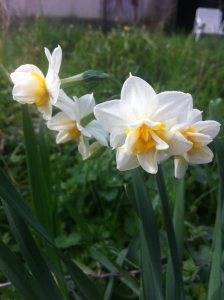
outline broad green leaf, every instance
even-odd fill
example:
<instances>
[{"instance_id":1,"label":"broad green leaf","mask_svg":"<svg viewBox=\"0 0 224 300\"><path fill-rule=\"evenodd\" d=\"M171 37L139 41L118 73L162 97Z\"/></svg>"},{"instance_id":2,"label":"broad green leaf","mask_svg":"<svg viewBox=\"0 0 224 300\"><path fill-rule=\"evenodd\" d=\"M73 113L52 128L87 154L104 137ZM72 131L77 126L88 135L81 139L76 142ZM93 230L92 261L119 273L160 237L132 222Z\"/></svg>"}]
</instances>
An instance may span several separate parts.
<instances>
[{"instance_id":1,"label":"broad green leaf","mask_svg":"<svg viewBox=\"0 0 224 300\"><path fill-rule=\"evenodd\" d=\"M156 223L154 211L150 200L142 177L139 168L131 171L134 188L135 196L129 190L128 195L139 216L141 220L145 238L146 243L148 248L149 256L151 263L152 270L151 273L154 277L151 279L154 283L153 288L154 286L154 295L158 295L156 299L163 299L162 281L161 262L160 250L158 229ZM145 282L143 279L143 286L145 290L144 283Z\"/></svg>"},{"instance_id":2,"label":"broad green leaf","mask_svg":"<svg viewBox=\"0 0 224 300\"><path fill-rule=\"evenodd\" d=\"M167 234L170 250L172 261L174 275L175 279L176 293L176 299L180 300L184 300L186 298L185 297L182 274L182 264L180 263L180 259L178 251L176 239L170 209L165 183L162 170L161 165L158 165L158 171L156 175L155 175L159 193L161 201L164 220L166 228Z\"/></svg>"},{"instance_id":3,"label":"broad green leaf","mask_svg":"<svg viewBox=\"0 0 224 300\"><path fill-rule=\"evenodd\" d=\"M8 248L0 239L0 269L11 282L18 292L20 293L24 300L48 300L48 297L44 294L42 290L31 274L29 272L19 260Z\"/></svg>"},{"instance_id":4,"label":"broad green leaf","mask_svg":"<svg viewBox=\"0 0 224 300\"><path fill-rule=\"evenodd\" d=\"M13 233L18 244L25 261L29 267L31 272L39 284L44 293L48 299L57 300L55 299L63 300L63 298L54 279L53 279L52 275L47 266L36 244L25 223L17 213L3 200L2 200L4 207L6 213Z\"/></svg>"},{"instance_id":5,"label":"broad green leaf","mask_svg":"<svg viewBox=\"0 0 224 300\"><path fill-rule=\"evenodd\" d=\"M72 260L65 256L54 244L49 236L46 232L43 227L40 223L34 216L29 208L21 196L0 168L0 197L4 200L19 214L21 218L40 234L57 254L61 259L65 265L82 297L87 300L99 300L103 298L100 295L94 285L91 281L72 261Z\"/></svg>"}]
</instances>

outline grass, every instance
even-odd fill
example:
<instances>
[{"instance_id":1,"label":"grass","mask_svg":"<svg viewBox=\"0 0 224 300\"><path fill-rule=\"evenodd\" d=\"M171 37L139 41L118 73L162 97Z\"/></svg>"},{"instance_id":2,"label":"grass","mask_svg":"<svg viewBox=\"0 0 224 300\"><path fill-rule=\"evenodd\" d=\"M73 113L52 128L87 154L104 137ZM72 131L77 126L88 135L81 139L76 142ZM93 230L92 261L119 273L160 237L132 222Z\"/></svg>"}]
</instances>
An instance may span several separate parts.
<instances>
[{"instance_id":1,"label":"grass","mask_svg":"<svg viewBox=\"0 0 224 300\"><path fill-rule=\"evenodd\" d=\"M202 38L196 43L193 37L178 32L168 36L156 31L153 32L133 27L125 31L120 27L112 29L105 34L99 29L93 30L86 27L65 25L58 22L48 22L44 20L36 19L30 23L23 22L1 37L0 63L5 67L0 69L0 132L1 136L0 149L0 164L31 206L23 137L21 108L18 103L12 100L11 90L12 86L8 80L7 72L11 72L22 64L30 63L38 66L46 73L47 63L42 51L44 46L52 51L59 43L63 50L63 61L60 73L61 78L69 77L90 69L100 70L109 74L122 83L129 76L129 72L148 81L157 92L176 90L190 93L194 100L194 106L203 111L204 119L208 119L208 106L210 100L214 100L224 118L223 107L224 87L223 83L224 67L223 39L211 36ZM114 151L109 149L97 160L83 162L77 150L77 145L74 141L63 145L55 145L55 134L47 130L52 171L52 201L54 206L56 244L88 273L105 273L111 270L108 261L113 264L122 250L128 247L129 251L123 263L124 270L138 269L140 265L138 219L124 191L124 184L130 183L130 172L117 172ZM216 202L218 172L216 159L209 165L190 167L185 178L185 209L184 278L188 299L205 299L208 282L208 269L217 203ZM81 96L86 93L94 92L95 99L99 103L120 92L120 88L112 82L106 80L101 82L81 83L67 90L70 96ZM164 224L156 186L148 174L143 174L156 212L158 227L160 231L161 257L163 265L167 263L168 247ZM0 238L20 257L18 248L11 233L2 206L0 206ZM173 161L168 161L163 165L172 211L174 206L174 202L178 180L173 178ZM133 289L123 282L115 278L112 299L124 299L133 297ZM22 299L13 288L0 289L1 299ZM39 116L34 106L29 106L37 133L38 132ZM107 279L94 280L101 291L106 291ZM0 272L0 282L8 281L4 275ZM101 253L100 264L96 258L96 253ZM139 285L139 276L133 279Z\"/></svg>"}]
</instances>

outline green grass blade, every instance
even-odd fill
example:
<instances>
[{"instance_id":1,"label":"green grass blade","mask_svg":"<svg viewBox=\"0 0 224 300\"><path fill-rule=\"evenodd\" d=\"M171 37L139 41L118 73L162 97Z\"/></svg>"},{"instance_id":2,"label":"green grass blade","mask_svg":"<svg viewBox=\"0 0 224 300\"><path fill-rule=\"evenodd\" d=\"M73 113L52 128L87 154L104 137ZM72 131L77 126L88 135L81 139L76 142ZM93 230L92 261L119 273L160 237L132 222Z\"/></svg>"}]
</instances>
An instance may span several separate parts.
<instances>
[{"instance_id":1,"label":"green grass blade","mask_svg":"<svg viewBox=\"0 0 224 300\"><path fill-rule=\"evenodd\" d=\"M99 300L103 298L100 295L94 285L88 277L68 258L56 247L47 233L43 227L40 223L34 216L24 200L0 168L0 197L12 207L20 216L24 220L44 238L61 259L67 268L77 288L84 299L89 300Z\"/></svg>"},{"instance_id":2,"label":"green grass blade","mask_svg":"<svg viewBox=\"0 0 224 300\"><path fill-rule=\"evenodd\" d=\"M47 298L54 300L59 299L63 300L63 298L54 279L53 279L52 275L47 266L36 244L25 223L13 209L3 200L2 200L5 211L10 224L11 229L20 248L22 254L25 261L29 267L31 272L40 286Z\"/></svg>"},{"instance_id":3,"label":"green grass blade","mask_svg":"<svg viewBox=\"0 0 224 300\"><path fill-rule=\"evenodd\" d=\"M135 208L137 207L137 211L139 214L142 224L146 242L148 249L149 254L149 258L151 262L152 270L151 274L153 274L153 280L156 284L153 286L155 290L154 294L158 294L156 299L163 299L162 283L161 262L160 250L158 229L157 228L155 216L153 208L150 200L142 177L139 169L135 169L131 171L132 177L135 193L135 197L131 196L132 201Z\"/></svg>"},{"instance_id":4,"label":"green grass blade","mask_svg":"<svg viewBox=\"0 0 224 300\"><path fill-rule=\"evenodd\" d=\"M173 223L170 210L166 188L162 170L161 165L159 165L157 174L155 175L159 193L162 205L163 214L167 232L167 234L170 250L171 255L174 274L175 278L175 282L177 299L180 300L184 300L185 298L183 282L182 273L182 264L180 264L180 260L178 252L177 244L175 235L174 230Z\"/></svg>"},{"instance_id":5,"label":"green grass blade","mask_svg":"<svg viewBox=\"0 0 224 300\"><path fill-rule=\"evenodd\" d=\"M179 183L177 187L176 200L175 199L174 214L173 219L174 229L176 237L178 253L179 254L180 264L182 265L183 254L184 232L184 179L182 179L178 181ZM175 299L175 295L176 287L174 274L173 270L172 261L170 254L169 253L168 260L166 278L166 298L167 300L171 300Z\"/></svg>"},{"instance_id":6,"label":"green grass blade","mask_svg":"<svg viewBox=\"0 0 224 300\"><path fill-rule=\"evenodd\" d=\"M0 240L0 269L11 282L16 289L21 295L25 300L47 300L49 299L45 296L40 287L30 273L14 254L10 251L6 245Z\"/></svg>"}]
</instances>

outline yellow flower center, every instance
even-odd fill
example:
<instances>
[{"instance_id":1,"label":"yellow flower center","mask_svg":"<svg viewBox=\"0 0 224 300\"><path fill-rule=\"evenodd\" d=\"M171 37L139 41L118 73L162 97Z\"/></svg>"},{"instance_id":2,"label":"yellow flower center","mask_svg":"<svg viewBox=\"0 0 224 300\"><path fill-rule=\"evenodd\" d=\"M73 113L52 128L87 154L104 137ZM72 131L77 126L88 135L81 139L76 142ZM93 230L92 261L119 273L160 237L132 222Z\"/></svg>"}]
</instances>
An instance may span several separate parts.
<instances>
[{"instance_id":1,"label":"yellow flower center","mask_svg":"<svg viewBox=\"0 0 224 300\"><path fill-rule=\"evenodd\" d=\"M160 124L153 126L149 126L144 123L142 123L138 128L134 130L134 138L137 140L133 143L132 147L132 151L135 155L141 152L147 152L156 145L156 142L152 136L152 133L154 133L161 139L165 142L167 142L166 134L166 130L162 129L166 126L162 123L158 123ZM128 135L131 129L127 129L125 133Z\"/></svg>"},{"instance_id":2,"label":"yellow flower center","mask_svg":"<svg viewBox=\"0 0 224 300\"><path fill-rule=\"evenodd\" d=\"M191 144L193 144L191 149L186 152L191 152L195 151L195 148L198 148L203 146L204 145L200 142L198 142L193 139L196 139L192 136L189 136L188 133L194 133L196 132L194 128L190 127L188 127L188 129L184 131L181 131L181 134L189 141L193 143ZM197 133L199 133L198 131Z\"/></svg>"},{"instance_id":3,"label":"yellow flower center","mask_svg":"<svg viewBox=\"0 0 224 300\"><path fill-rule=\"evenodd\" d=\"M73 126L72 128L68 130L69 136L70 134L71 139L76 139L80 137L81 135L81 133L77 127L77 125L76 121L69 121L69 124L74 124L74 128Z\"/></svg>"},{"instance_id":4,"label":"yellow flower center","mask_svg":"<svg viewBox=\"0 0 224 300\"><path fill-rule=\"evenodd\" d=\"M37 74L32 72L31 75L36 77L38 79L39 85L38 89L36 91L36 100L35 102L37 107L44 106L49 100L49 94L46 88L45 79L39 75Z\"/></svg>"}]
</instances>

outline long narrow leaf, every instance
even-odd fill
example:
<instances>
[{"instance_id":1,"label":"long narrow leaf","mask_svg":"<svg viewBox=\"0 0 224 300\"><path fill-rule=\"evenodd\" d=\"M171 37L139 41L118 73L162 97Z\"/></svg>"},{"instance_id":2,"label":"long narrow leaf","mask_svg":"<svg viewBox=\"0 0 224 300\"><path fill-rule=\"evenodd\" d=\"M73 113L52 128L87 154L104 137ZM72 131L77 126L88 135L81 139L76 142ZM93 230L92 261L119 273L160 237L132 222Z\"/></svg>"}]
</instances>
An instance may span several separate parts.
<instances>
[{"instance_id":1,"label":"long narrow leaf","mask_svg":"<svg viewBox=\"0 0 224 300\"><path fill-rule=\"evenodd\" d=\"M49 178L46 177L50 176L49 157L47 147L45 141L44 142L43 130L41 130L41 149L42 165L41 162L40 157L33 125L31 119L27 105L23 105L22 109L23 117L23 123L26 151L28 170L31 189L32 198L34 203L35 212L38 219L52 239L54 236L54 226L53 219L54 221L51 205L51 183ZM57 256L51 250L47 244L45 244L45 247L50 259L56 264L59 270L63 269ZM59 284L62 292L65 299L67 299L67 292L65 287L63 283L59 280ZM44 176L43 168L46 173ZM45 151L45 158L43 158L44 154Z\"/></svg>"},{"instance_id":2,"label":"long narrow leaf","mask_svg":"<svg viewBox=\"0 0 224 300\"><path fill-rule=\"evenodd\" d=\"M12 230L16 240L19 246L23 256L33 275L39 284L44 293L48 299L57 300L55 299L63 300L63 298L54 279L53 279L52 275L47 266L36 244L25 223L17 213L3 200L2 200L4 207L6 213Z\"/></svg>"},{"instance_id":3,"label":"long narrow leaf","mask_svg":"<svg viewBox=\"0 0 224 300\"><path fill-rule=\"evenodd\" d=\"M150 200L142 177L139 169L135 169L131 171L135 194L136 199L134 206L138 208L137 211L139 214L142 224L145 238L148 249L149 254L149 258L151 262L153 278L151 279L154 283L154 294L157 295L157 299L163 299L162 283L161 260L160 252L159 237L154 211ZM132 195L132 200L135 199Z\"/></svg>"},{"instance_id":4,"label":"long narrow leaf","mask_svg":"<svg viewBox=\"0 0 224 300\"><path fill-rule=\"evenodd\" d=\"M38 219L50 236L53 237L53 225L51 221L52 219L52 215L50 207L50 201L45 182L39 154L37 146L36 137L31 119L27 105L23 105L22 107L23 121L23 125L25 141L27 162L31 189L32 198L34 203L35 211Z\"/></svg>"},{"instance_id":5,"label":"long narrow leaf","mask_svg":"<svg viewBox=\"0 0 224 300\"><path fill-rule=\"evenodd\" d=\"M114 261L113 261L107 257L102 253L98 250L94 249L91 249L90 254L90 256L101 263L105 268L111 272L121 272L123 276L118 278L126 285L137 295L139 295L139 291L137 286L134 280L128 275L127 275L126 271L122 269L119 265L119 264Z\"/></svg>"},{"instance_id":6,"label":"long narrow leaf","mask_svg":"<svg viewBox=\"0 0 224 300\"><path fill-rule=\"evenodd\" d=\"M155 290L156 285L155 278L154 278L152 269L151 262L147 245L144 233L143 227L141 221L140 222L140 228L141 246L140 244L141 252L141 263L143 288L144 300L151 299L158 299L158 293L156 289Z\"/></svg>"},{"instance_id":7,"label":"long narrow leaf","mask_svg":"<svg viewBox=\"0 0 224 300\"><path fill-rule=\"evenodd\" d=\"M218 135L214 140L214 142L217 154L220 173L220 189L219 194L218 205L216 215L216 219L213 238L213 249L211 263L211 267L209 279L208 293L207 298L209 300L222 299L222 283L221 279L222 269L222 250L223 240L222 229L224 225L223 214L224 216L224 159L223 155L224 147L224 124L222 119L215 104L211 100L210 105L210 114L212 118L220 123L221 125L220 131Z\"/></svg>"},{"instance_id":8,"label":"long narrow leaf","mask_svg":"<svg viewBox=\"0 0 224 300\"><path fill-rule=\"evenodd\" d=\"M177 189L174 211L173 221L175 234L176 235L178 254L179 254L180 264L182 265L183 252L184 232L184 179L180 179L179 182ZM169 253L168 260L166 278L166 298L167 300L171 300L175 299L176 284L173 270L172 261L170 254Z\"/></svg>"},{"instance_id":9,"label":"long narrow leaf","mask_svg":"<svg viewBox=\"0 0 224 300\"><path fill-rule=\"evenodd\" d=\"M42 290L35 280L29 272L19 260L8 248L0 239L0 269L11 282L16 289L21 295L25 300L49 300L44 294Z\"/></svg>"},{"instance_id":10,"label":"long narrow leaf","mask_svg":"<svg viewBox=\"0 0 224 300\"><path fill-rule=\"evenodd\" d=\"M6 201L21 217L25 221L41 235L49 244L61 259L67 268L77 288L84 299L89 300L99 300L103 298L100 295L94 285L88 277L67 257L55 246L51 239L46 232L43 227L39 222L34 216L24 200L0 168L0 197Z\"/></svg>"},{"instance_id":11,"label":"long narrow leaf","mask_svg":"<svg viewBox=\"0 0 224 300\"><path fill-rule=\"evenodd\" d=\"M180 264L180 260L177 247L173 224L170 210L166 188L164 179L161 166L159 164L157 174L155 175L162 205L163 214L166 227L168 240L171 254L173 268L175 279L177 300L184 300L185 298L183 282L182 273L182 264Z\"/></svg>"},{"instance_id":12,"label":"long narrow leaf","mask_svg":"<svg viewBox=\"0 0 224 300\"><path fill-rule=\"evenodd\" d=\"M221 299L221 286L222 282L221 279L222 251L222 237L221 216L221 201L219 201L216 214L216 220L213 238L214 244L214 249L212 254L211 267L209 279L209 283L208 290L207 300L212 300Z\"/></svg>"},{"instance_id":13,"label":"long narrow leaf","mask_svg":"<svg viewBox=\"0 0 224 300\"><path fill-rule=\"evenodd\" d=\"M114 277L111 277L108 282L104 297L104 300L110 300L112 296L114 287L114 283L115 279ZM123 249L120 254L122 255L120 256L118 256L116 260L116 262L119 266L123 266L122 265L124 261L124 258L127 254L127 249Z\"/></svg>"}]
</instances>

